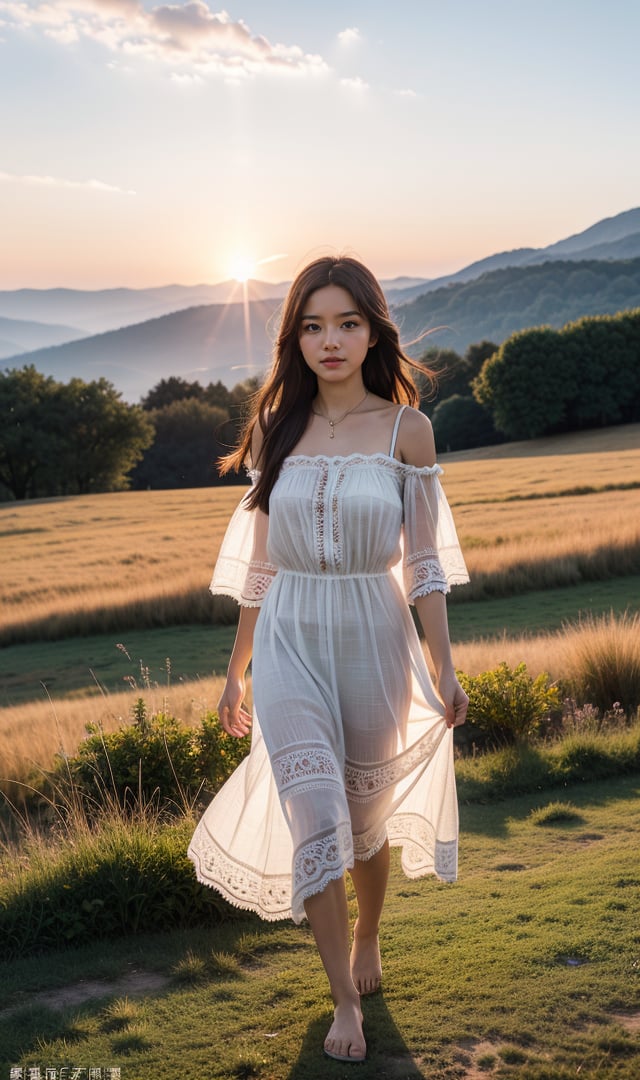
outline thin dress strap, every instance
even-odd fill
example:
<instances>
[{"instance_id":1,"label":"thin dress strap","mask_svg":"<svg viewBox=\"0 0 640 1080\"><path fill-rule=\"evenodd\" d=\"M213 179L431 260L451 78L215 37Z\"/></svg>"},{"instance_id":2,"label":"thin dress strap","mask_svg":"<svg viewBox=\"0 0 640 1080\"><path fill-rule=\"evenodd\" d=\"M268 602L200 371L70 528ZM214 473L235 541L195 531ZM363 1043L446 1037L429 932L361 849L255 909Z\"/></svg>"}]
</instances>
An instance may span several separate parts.
<instances>
[{"instance_id":1,"label":"thin dress strap","mask_svg":"<svg viewBox=\"0 0 640 1080\"><path fill-rule=\"evenodd\" d=\"M407 406L403 405L397 412L390 444L389 454L390 458L395 456L395 449L400 422L403 414Z\"/></svg>"}]
</instances>

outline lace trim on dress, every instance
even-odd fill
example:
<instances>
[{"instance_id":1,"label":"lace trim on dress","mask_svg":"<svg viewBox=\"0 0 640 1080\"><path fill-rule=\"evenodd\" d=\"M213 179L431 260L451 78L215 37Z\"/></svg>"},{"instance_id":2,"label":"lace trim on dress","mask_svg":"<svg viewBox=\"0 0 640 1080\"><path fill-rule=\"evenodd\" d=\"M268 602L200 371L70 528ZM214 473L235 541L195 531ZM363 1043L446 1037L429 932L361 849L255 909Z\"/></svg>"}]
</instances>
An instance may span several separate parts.
<instances>
[{"instance_id":1,"label":"lace trim on dress","mask_svg":"<svg viewBox=\"0 0 640 1080\"><path fill-rule=\"evenodd\" d=\"M399 813L391 817L387 824L390 845L402 847L402 869L409 879L415 879L433 872L441 880L451 882L457 879L458 845L457 839L446 841L436 839L434 827L419 815Z\"/></svg>"},{"instance_id":2,"label":"lace trim on dress","mask_svg":"<svg viewBox=\"0 0 640 1080\"><path fill-rule=\"evenodd\" d=\"M203 884L216 889L228 902L239 908L256 912L268 922L291 917L291 880L289 874L266 877L229 857L219 846L205 829L201 828L196 832L188 853L195 866L197 879ZM198 856L194 854L193 848L197 848Z\"/></svg>"},{"instance_id":3,"label":"lace trim on dress","mask_svg":"<svg viewBox=\"0 0 640 1080\"><path fill-rule=\"evenodd\" d=\"M450 592L450 586L436 550L431 547L411 555L404 560L404 567L407 596L410 604L417 598L435 591L446 593Z\"/></svg>"},{"instance_id":4,"label":"lace trim on dress","mask_svg":"<svg viewBox=\"0 0 640 1080\"><path fill-rule=\"evenodd\" d=\"M300 454L287 456L282 463L282 468L308 467L320 464L326 467L339 462L352 464L369 464L374 462L384 464L401 476L405 476L409 472L424 475L430 475L439 476L444 470L438 465L419 467L410 465L402 462L398 459L382 452L371 454L356 453L346 455L308 455Z\"/></svg>"},{"instance_id":5,"label":"lace trim on dress","mask_svg":"<svg viewBox=\"0 0 640 1080\"><path fill-rule=\"evenodd\" d=\"M381 792L396 784L410 773L420 762L430 759L447 730L444 722L427 733L408 749L390 761L368 765L362 765L349 762L345 763L345 785L348 797L352 801L367 802L376 798Z\"/></svg>"},{"instance_id":6,"label":"lace trim on dress","mask_svg":"<svg viewBox=\"0 0 640 1080\"><path fill-rule=\"evenodd\" d=\"M324 890L330 881L340 878L346 869L353 866L353 845L350 822L342 822L337 825L335 830L324 836L317 837L304 844L296 851L293 861L293 900L292 904L293 916L297 922L304 914L303 901Z\"/></svg>"},{"instance_id":7,"label":"lace trim on dress","mask_svg":"<svg viewBox=\"0 0 640 1080\"><path fill-rule=\"evenodd\" d=\"M340 775L334 755L327 751L324 746L306 746L284 752L279 752L273 757L272 766L278 789L281 794L289 788L302 786L302 790L310 790L318 786L327 787L327 781L340 783Z\"/></svg>"},{"instance_id":8,"label":"lace trim on dress","mask_svg":"<svg viewBox=\"0 0 640 1080\"><path fill-rule=\"evenodd\" d=\"M353 836L354 852L354 857L360 861L367 861L375 855L382 847L387 839L386 822L382 827L378 826L369 830L365 833Z\"/></svg>"},{"instance_id":9,"label":"lace trim on dress","mask_svg":"<svg viewBox=\"0 0 640 1080\"><path fill-rule=\"evenodd\" d=\"M250 607L257 607L261 605L271 584L277 572L277 568L272 564L265 562L253 561L249 567L239 602L241 606Z\"/></svg>"}]
</instances>

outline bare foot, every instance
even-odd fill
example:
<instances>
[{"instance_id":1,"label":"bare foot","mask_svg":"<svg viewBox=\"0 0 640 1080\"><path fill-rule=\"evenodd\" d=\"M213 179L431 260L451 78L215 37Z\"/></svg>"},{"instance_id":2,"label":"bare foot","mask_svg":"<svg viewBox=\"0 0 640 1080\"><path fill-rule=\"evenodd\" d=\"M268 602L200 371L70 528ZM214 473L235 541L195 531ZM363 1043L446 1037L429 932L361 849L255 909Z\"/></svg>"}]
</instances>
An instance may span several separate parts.
<instances>
[{"instance_id":1,"label":"bare foot","mask_svg":"<svg viewBox=\"0 0 640 1080\"><path fill-rule=\"evenodd\" d=\"M351 972L352 980L356 988L361 995L372 994L381 987L382 973L378 934L368 935L361 935L358 930L357 921L354 928L354 939L351 954Z\"/></svg>"},{"instance_id":2,"label":"bare foot","mask_svg":"<svg viewBox=\"0 0 640 1080\"><path fill-rule=\"evenodd\" d=\"M331 1057L341 1060L358 1062L363 1061L366 1055L366 1047L362 1027L362 1015L358 1004L349 1002L337 1005L334 1011L334 1020L324 1044L324 1050Z\"/></svg>"}]
</instances>

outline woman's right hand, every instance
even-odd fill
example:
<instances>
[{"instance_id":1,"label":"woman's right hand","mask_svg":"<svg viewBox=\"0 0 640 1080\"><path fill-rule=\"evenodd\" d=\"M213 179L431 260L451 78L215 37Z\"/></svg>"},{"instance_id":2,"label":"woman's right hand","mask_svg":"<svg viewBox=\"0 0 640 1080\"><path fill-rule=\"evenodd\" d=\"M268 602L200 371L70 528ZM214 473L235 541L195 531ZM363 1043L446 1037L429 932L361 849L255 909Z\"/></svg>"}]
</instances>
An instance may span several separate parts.
<instances>
[{"instance_id":1,"label":"woman's right hand","mask_svg":"<svg viewBox=\"0 0 640 1080\"><path fill-rule=\"evenodd\" d=\"M242 705L245 694L245 678L239 678L228 675L223 692L217 708L220 724L229 735L240 738L248 734L251 728L251 716Z\"/></svg>"}]
</instances>

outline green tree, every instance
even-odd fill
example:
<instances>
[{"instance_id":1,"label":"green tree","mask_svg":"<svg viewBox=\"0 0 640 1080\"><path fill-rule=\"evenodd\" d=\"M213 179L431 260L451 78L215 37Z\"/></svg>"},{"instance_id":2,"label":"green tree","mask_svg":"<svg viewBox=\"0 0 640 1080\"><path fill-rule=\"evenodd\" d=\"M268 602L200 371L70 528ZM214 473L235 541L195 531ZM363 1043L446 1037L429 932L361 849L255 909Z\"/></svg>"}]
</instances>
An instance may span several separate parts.
<instances>
[{"instance_id":1,"label":"green tree","mask_svg":"<svg viewBox=\"0 0 640 1080\"><path fill-rule=\"evenodd\" d=\"M154 410L150 415L155 431L154 441L133 473L132 480L135 488L183 488L204 486L218 482L216 461L234 441L236 426L230 423L228 411L193 398L173 402L161 409Z\"/></svg>"},{"instance_id":2,"label":"green tree","mask_svg":"<svg viewBox=\"0 0 640 1080\"><path fill-rule=\"evenodd\" d=\"M192 398L203 400L206 392L198 381L190 382L176 375L161 379L141 400L141 406L146 411L163 408L177 401Z\"/></svg>"},{"instance_id":3,"label":"green tree","mask_svg":"<svg viewBox=\"0 0 640 1080\"><path fill-rule=\"evenodd\" d=\"M512 438L530 438L554 432L640 420L640 308L613 315L585 317L558 330L547 328L532 329L512 335L485 363L473 383L475 399L491 410L496 427Z\"/></svg>"},{"instance_id":4,"label":"green tree","mask_svg":"<svg viewBox=\"0 0 640 1080\"><path fill-rule=\"evenodd\" d=\"M44 377L32 364L23 368L0 372L0 483L15 500L22 500L34 494L39 477L43 474L49 461L59 451L59 430L52 430L52 416L55 411L56 384L52 377Z\"/></svg>"},{"instance_id":5,"label":"green tree","mask_svg":"<svg viewBox=\"0 0 640 1080\"><path fill-rule=\"evenodd\" d=\"M516 333L506 340L496 353L486 361L472 385L474 398L491 411L496 428L512 439L535 438L551 430L560 430L566 420L566 399L575 395L577 374L575 359L563 346L563 342L558 332L548 328L539 328Z\"/></svg>"},{"instance_id":6,"label":"green tree","mask_svg":"<svg viewBox=\"0 0 640 1080\"><path fill-rule=\"evenodd\" d=\"M434 410L432 420L436 444L441 452L468 449L502 442L500 434L495 430L490 411L480 404L470 395L464 396L456 394L441 401Z\"/></svg>"},{"instance_id":7,"label":"green tree","mask_svg":"<svg viewBox=\"0 0 640 1080\"><path fill-rule=\"evenodd\" d=\"M464 354L464 361L469 375L468 388L470 390L472 381L480 372L484 363L497 352L499 346L491 341L483 340L479 342L470 344Z\"/></svg>"},{"instance_id":8,"label":"green tree","mask_svg":"<svg viewBox=\"0 0 640 1080\"><path fill-rule=\"evenodd\" d=\"M88 383L74 377L68 384L59 386L57 393L60 420L65 423L65 434L60 460L56 465L59 486L69 494L79 494L126 489L129 485L128 474L153 440L153 427L141 407L129 405L121 400L121 394L104 378Z\"/></svg>"},{"instance_id":9,"label":"green tree","mask_svg":"<svg viewBox=\"0 0 640 1080\"><path fill-rule=\"evenodd\" d=\"M105 378L88 384L76 378L66 385L42 375L32 366L5 372L0 378L0 481L15 499L63 494L80 494L92 491L116 490L128 486L127 474L152 440L152 428L141 409L121 402L119 393Z\"/></svg>"}]
</instances>

